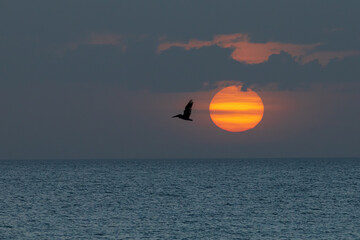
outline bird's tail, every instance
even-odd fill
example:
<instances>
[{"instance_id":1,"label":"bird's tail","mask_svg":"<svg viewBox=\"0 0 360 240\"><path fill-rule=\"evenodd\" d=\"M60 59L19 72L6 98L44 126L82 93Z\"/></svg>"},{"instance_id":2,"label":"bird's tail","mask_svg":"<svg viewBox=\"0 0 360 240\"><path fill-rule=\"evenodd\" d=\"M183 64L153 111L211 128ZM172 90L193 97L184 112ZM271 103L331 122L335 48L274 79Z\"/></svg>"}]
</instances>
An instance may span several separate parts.
<instances>
[{"instance_id":1,"label":"bird's tail","mask_svg":"<svg viewBox=\"0 0 360 240\"><path fill-rule=\"evenodd\" d=\"M179 113L178 115L172 116L172 118L175 118L179 116Z\"/></svg>"}]
</instances>

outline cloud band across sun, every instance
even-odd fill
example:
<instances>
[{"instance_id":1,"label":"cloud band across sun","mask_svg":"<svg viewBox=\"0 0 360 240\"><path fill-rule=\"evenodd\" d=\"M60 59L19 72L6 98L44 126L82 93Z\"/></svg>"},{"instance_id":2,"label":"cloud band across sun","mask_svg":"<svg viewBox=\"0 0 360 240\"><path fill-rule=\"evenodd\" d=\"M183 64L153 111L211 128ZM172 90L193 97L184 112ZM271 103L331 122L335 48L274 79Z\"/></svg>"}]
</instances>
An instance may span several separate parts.
<instances>
[{"instance_id":1,"label":"cloud band across sun","mask_svg":"<svg viewBox=\"0 0 360 240\"><path fill-rule=\"evenodd\" d=\"M186 49L184 50L199 49L203 47L216 46L223 48L228 48L232 49L231 58L239 62L250 64L259 64L268 61L269 57L274 54L280 54L280 52L285 52L291 55L298 62L302 64L317 60L323 67L327 65L331 59L336 59L341 60L346 57L360 55L360 51L338 51L324 52L316 51L316 48L323 44L322 43L304 44L298 44L275 42L269 42L261 43L251 42L249 35L241 33L236 34L220 35L215 35L211 41L204 41L193 39L187 42L164 42L159 45L157 49L158 53L168 50L173 47L178 47Z\"/></svg>"}]
</instances>

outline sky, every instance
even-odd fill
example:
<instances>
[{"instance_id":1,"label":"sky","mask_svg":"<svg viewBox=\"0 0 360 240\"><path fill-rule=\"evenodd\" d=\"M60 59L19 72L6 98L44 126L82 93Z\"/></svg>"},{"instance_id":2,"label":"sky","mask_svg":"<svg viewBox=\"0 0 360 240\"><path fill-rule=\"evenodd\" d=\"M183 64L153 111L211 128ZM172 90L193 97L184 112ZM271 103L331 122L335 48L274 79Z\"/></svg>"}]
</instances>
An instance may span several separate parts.
<instances>
[{"instance_id":1,"label":"sky","mask_svg":"<svg viewBox=\"0 0 360 240\"><path fill-rule=\"evenodd\" d=\"M0 159L175 158L253 158L292 157L360 157L360 28L359 1L139 1L0 1ZM243 85L257 92L264 104L264 116L259 125L248 131L235 133L222 130L212 123L209 113L209 105L214 95L223 88L232 85ZM194 99L192 122L170 118L176 114L181 113L189 99Z\"/></svg>"}]
</instances>

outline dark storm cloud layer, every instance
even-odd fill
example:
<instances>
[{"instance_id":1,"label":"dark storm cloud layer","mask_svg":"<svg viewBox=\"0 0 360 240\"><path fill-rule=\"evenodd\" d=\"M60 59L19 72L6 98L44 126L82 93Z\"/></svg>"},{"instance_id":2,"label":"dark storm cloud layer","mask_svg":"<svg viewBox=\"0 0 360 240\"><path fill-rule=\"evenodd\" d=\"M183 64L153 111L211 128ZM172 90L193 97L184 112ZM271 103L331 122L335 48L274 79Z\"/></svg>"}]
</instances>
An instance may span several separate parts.
<instances>
[{"instance_id":1,"label":"dark storm cloud layer","mask_svg":"<svg viewBox=\"0 0 360 240\"><path fill-rule=\"evenodd\" d=\"M263 86L270 83L275 84L281 89L293 89L299 87L305 87L313 83L327 83L360 81L360 56L347 57L342 60L331 60L324 68L316 60L306 64L299 64L290 54L283 52L269 56L269 60L259 64L247 64L238 62L230 58L232 50L219 48L214 46L186 51L180 48L175 48L156 54L156 49L159 43L156 39L147 38L143 40L128 43L125 51L120 47L108 44L82 44L73 49L69 49L60 54L38 47L25 46L21 49L8 47L2 50L3 63L0 72L0 76L6 83L14 83L44 81L87 82L111 82L121 84L124 88L137 89L151 89L157 91L194 91L210 87L214 87L216 82L223 81L237 81L251 85Z\"/></svg>"},{"instance_id":2,"label":"dark storm cloud layer","mask_svg":"<svg viewBox=\"0 0 360 240\"><path fill-rule=\"evenodd\" d=\"M323 43L316 48L322 51L359 51L360 32L355 28L360 19L356 11L360 2L320 1L301 3L281 1L274 2L266 1L228 2L208 1L201 2L185 1L178 2L160 1L109 1L100 3L96 1L63 1L59 2L33 1L15 2L9 1L1 3L0 12L0 75L3 84L18 83L26 81L68 81L117 82L127 88L138 89L150 89L164 91L195 91L201 89L206 84L211 87L213 83L226 80L240 81L249 85L275 83L286 89L305 85L316 82L355 81L359 79L359 56L347 57L342 60L331 60L325 67L321 67L316 60L303 65L296 62L291 56L284 52L270 56L268 61L252 65L237 62L230 58L232 50L214 46L186 51L178 48L172 48L160 53L156 51L162 41L186 41L190 39L209 40L217 34L229 34L240 33L249 34L254 42L258 43L272 41L295 44L308 44Z\"/></svg>"}]
</instances>

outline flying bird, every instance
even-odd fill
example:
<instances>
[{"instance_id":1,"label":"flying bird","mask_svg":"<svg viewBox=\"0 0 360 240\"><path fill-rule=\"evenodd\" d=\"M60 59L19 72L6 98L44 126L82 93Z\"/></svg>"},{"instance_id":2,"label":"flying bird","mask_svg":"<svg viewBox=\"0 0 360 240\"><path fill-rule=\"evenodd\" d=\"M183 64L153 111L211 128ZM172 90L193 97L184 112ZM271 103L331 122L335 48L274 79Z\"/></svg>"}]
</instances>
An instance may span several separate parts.
<instances>
[{"instance_id":1,"label":"flying bird","mask_svg":"<svg viewBox=\"0 0 360 240\"><path fill-rule=\"evenodd\" d=\"M183 114L179 114L172 117L172 118L176 118L177 117L184 120L193 121L193 120L189 118L191 114L191 110L193 105L193 101L191 99L185 107L184 113Z\"/></svg>"}]
</instances>

